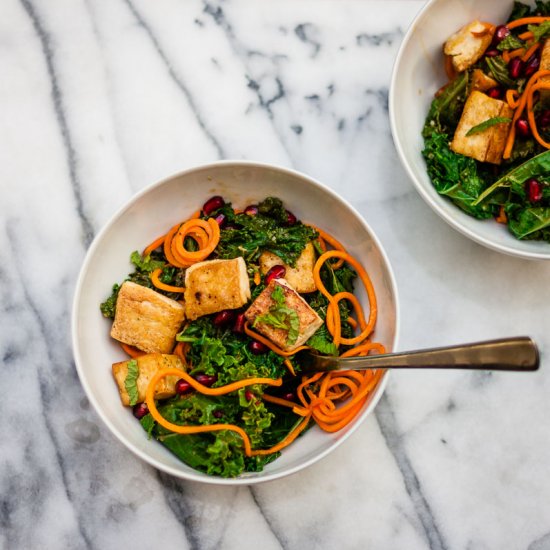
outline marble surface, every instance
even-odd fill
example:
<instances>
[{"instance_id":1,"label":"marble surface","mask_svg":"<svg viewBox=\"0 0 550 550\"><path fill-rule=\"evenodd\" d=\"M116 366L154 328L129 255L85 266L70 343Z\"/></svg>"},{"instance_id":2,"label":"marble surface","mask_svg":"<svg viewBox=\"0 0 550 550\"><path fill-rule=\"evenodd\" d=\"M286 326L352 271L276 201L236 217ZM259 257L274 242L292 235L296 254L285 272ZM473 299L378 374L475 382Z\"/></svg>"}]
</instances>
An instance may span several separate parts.
<instances>
[{"instance_id":1,"label":"marble surface","mask_svg":"<svg viewBox=\"0 0 550 550\"><path fill-rule=\"evenodd\" d=\"M0 21L0 165L2 190L0 238L1 338L0 548L9 549L57 548L276 549L550 549L550 378L544 352L549 346L550 264L514 259L474 244L442 222L419 197L398 162L389 131L387 101L392 63L405 30L424 2L417 0L187 0L3 0ZM225 488L188 483L163 474L144 464L114 439L87 402L74 368L70 339L70 304L80 264L94 235L121 204L146 185L182 169L221 158L262 160L294 168L320 179L351 201L378 234L394 266L401 302L401 349L520 334L534 336L544 353L541 371L528 375L425 372L395 373L377 410L348 441L327 458L295 476L253 487Z\"/></svg>"}]
</instances>

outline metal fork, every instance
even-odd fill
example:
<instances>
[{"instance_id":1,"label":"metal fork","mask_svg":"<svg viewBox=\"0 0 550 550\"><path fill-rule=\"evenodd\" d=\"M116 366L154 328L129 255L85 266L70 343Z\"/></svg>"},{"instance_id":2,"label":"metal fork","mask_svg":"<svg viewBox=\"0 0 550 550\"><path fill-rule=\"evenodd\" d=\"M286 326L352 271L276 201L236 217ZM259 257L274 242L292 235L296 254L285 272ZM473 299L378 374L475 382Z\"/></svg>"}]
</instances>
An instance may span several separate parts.
<instances>
[{"instance_id":1,"label":"metal fork","mask_svg":"<svg viewBox=\"0 0 550 550\"><path fill-rule=\"evenodd\" d=\"M538 349L534 341L529 337L512 337L459 345L361 357L348 357L344 358L320 355L310 352L304 352L300 359L301 372L312 372L338 370L396 369L415 369L419 368L436 369L463 369L486 370L519 371L534 371L539 368L540 358Z\"/></svg>"}]
</instances>

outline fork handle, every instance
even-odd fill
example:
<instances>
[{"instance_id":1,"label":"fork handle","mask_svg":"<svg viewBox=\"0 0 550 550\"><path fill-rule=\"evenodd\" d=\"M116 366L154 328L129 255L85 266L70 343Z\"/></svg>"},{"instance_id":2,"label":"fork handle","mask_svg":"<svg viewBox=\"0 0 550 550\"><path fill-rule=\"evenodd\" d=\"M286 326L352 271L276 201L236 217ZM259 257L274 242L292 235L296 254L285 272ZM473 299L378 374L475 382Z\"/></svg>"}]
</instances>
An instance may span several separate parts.
<instances>
[{"instance_id":1,"label":"fork handle","mask_svg":"<svg viewBox=\"0 0 550 550\"><path fill-rule=\"evenodd\" d=\"M419 368L452 369L497 370L508 371L533 371L538 369L540 361L539 353L536 345L530 337L512 337L502 339L452 346L398 353L347 358L343 360L338 358L328 358L327 365L318 365L320 370L351 369L355 370L397 368L402 369Z\"/></svg>"}]
</instances>

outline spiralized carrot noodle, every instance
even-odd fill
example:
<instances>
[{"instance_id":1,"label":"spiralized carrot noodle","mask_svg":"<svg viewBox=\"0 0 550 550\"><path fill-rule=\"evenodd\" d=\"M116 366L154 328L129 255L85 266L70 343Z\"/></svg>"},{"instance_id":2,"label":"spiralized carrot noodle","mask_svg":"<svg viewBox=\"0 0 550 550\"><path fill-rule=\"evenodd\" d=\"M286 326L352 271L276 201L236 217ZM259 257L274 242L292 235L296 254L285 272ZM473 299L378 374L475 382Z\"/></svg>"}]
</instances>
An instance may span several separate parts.
<instances>
[{"instance_id":1,"label":"spiralized carrot noodle","mask_svg":"<svg viewBox=\"0 0 550 550\"><path fill-rule=\"evenodd\" d=\"M119 342L119 343L121 347L124 351L128 355L133 358L137 358L141 356L146 354L147 353L133 346L126 344L122 342Z\"/></svg>"},{"instance_id":2,"label":"spiralized carrot noodle","mask_svg":"<svg viewBox=\"0 0 550 550\"><path fill-rule=\"evenodd\" d=\"M154 399L154 391L159 381L168 376L177 376L184 379L193 386L195 390L208 395L221 395L252 384L267 384L277 386L281 385L281 379L275 379L254 378L243 380L217 388L209 388L197 382L184 371L174 368L168 368L159 371L153 376L146 390L146 403L151 415L156 422L165 428L175 433L184 434L191 434L227 430L236 432L242 438L246 456L268 455L279 451L292 443L296 438L307 426L311 415L306 416L297 427L288 434L284 439L274 446L268 449L253 450L247 433L240 427L232 424L190 425L179 425L166 420L159 412Z\"/></svg>"},{"instance_id":3,"label":"spiralized carrot noodle","mask_svg":"<svg viewBox=\"0 0 550 550\"><path fill-rule=\"evenodd\" d=\"M159 277L163 270L159 268L152 271L150 277L151 281L155 287L165 291L178 293L182 293L186 290L184 287L178 287L166 284L161 281Z\"/></svg>"}]
</instances>

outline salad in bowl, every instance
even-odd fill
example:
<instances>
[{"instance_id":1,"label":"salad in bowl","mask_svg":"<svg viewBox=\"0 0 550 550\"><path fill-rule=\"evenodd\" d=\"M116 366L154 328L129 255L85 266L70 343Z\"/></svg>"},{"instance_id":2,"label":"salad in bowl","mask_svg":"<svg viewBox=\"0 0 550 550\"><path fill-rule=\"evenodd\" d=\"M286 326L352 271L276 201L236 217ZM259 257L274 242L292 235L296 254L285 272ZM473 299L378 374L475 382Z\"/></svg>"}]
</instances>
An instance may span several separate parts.
<instances>
[{"instance_id":1,"label":"salad in bowl","mask_svg":"<svg viewBox=\"0 0 550 550\"><path fill-rule=\"evenodd\" d=\"M550 241L550 2L539 2L532 6L515 1L507 20L500 21L472 20L448 37L444 45L441 58L448 80L436 93L428 112L422 132L424 143L423 154L431 181L436 190L469 215L479 219L492 219L506 226L515 239Z\"/></svg>"},{"instance_id":2,"label":"salad in bowl","mask_svg":"<svg viewBox=\"0 0 550 550\"><path fill-rule=\"evenodd\" d=\"M217 484L255 483L288 475L320 459L345 440L376 405L388 377L384 371L313 373L301 369L305 353L352 356L394 351L398 326L395 282L382 248L359 215L332 191L296 172L257 163L226 161L189 170L154 185L137 195L112 219L94 241L82 268L73 306L73 338L77 368L84 387L94 407L111 430L132 451L156 467L179 477Z\"/></svg>"}]
</instances>

